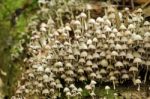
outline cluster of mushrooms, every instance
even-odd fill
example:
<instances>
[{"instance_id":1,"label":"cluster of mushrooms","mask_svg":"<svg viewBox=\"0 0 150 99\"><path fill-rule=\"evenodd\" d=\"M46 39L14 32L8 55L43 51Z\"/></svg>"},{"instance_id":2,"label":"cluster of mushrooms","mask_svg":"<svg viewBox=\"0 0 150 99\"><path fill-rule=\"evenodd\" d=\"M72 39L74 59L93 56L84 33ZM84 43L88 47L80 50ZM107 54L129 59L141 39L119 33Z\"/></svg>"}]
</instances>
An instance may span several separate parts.
<instances>
[{"instance_id":1,"label":"cluster of mushrooms","mask_svg":"<svg viewBox=\"0 0 150 99\"><path fill-rule=\"evenodd\" d=\"M15 94L12 98L17 99L31 97L32 95L36 95L42 98L38 98L41 99L48 97L51 99L55 99L58 97L65 97L68 99L81 99L83 90L87 90L92 99L96 96L95 89L96 86L108 82L112 83L114 91L116 89L116 85L121 84L129 80L133 81L133 84L138 86L139 91L141 83L145 83L147 80L147 76L149 71L150 61L150 22L144 20L142 13L142 9L138 9L131 13L127 7L121 12L117 12L114 7L110 6L105 8L105 15L102 17L98 17L95 19L91 17L90 11L93 7L89 4L86 4L80 14L76 15L72 14L69 22L63 22L60 8L57 12L56 11L58 20L56 21L50 16L46 21L40 22L38 20L34 20L31 24L30 22L29 30L31 33L30 41L27 45L27 53L31 56L24 60L28 65L28 69L22 73L21 81L18 85ZM139 71L144 68L146 71L145 76L142 82L140 78ZM42 3L45 0L40 0L39 4L43 3L42 4L41 9L44 9L48 6L42 6L49 2L53 2L53 0ZM109 86L105 86L106 92L108 95ZM44 10L41 14L48 12ZM117 20L120 20L119 26ZM69 2L65 2L66 5Z\"/></svg>"}]
</instances>

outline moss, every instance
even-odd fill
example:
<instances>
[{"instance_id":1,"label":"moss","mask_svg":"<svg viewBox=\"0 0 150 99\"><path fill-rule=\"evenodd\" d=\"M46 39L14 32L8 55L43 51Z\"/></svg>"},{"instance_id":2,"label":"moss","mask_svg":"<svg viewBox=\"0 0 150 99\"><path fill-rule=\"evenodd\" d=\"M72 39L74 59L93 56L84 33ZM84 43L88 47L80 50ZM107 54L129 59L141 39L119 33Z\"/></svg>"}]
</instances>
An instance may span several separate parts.
<instances>
[{"instance_id":1,"label":"moss","mask_svg":"<svg viewBox=\"0 0 150 99\"><path fill-rule=\"evenodd\" d=\"M2 79L5 85L4 84L3 90L4 94L9 96L7 97L10 97L11 96L14 88L17 83L16 83L21 73L20 67L25 64L22 63L23 57L24 56L20 54L20 48L21 42L20 40L22 39L27 39L25 38L24 38L24 34L22 34L22 31L25 31L25 27L27 26L28 20L29 18L27 17L32 17L30 16L34 15L33 11L36 7L36 0L32 0L32 2L29 0L14 0L16 1L10 0L0 0L0 37L0 46L1 44L0 51L0 69L1 69L7 73L7 76L3 76L2 74ZM10 18L13 12L18 8L19 8L23 7L25 3L28 3L29 1L30 5L18 18L16 27L11 27L10 22ZM12 60L12 59L11 55L16 53L22 56L20 57L19 58L19 59ZM1 73L0 75L1 77Z\"/></svg>"}]
</instances>

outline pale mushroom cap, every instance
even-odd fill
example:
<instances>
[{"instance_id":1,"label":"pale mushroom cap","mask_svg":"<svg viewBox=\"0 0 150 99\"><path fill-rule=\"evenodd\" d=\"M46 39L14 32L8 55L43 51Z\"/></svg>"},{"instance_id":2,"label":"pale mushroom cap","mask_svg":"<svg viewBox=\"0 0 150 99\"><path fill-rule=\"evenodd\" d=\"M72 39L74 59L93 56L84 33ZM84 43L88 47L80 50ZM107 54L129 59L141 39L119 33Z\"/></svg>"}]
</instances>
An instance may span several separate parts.
<instances>
[{"instance_id":1,"label":"pale mushroom cap","mask_svg":"<svg viewBox=\"0 0 150 99\"><path fill-rule=\"evenodd\" d=\"M56 88L63 88L62 83L61 85L60 83L56 85Z\"/></svg>"},{"instance_id":2,"label":"pale mushroom cap","mask_svg":"<svg viewBox=\"0 0 150 99\"><path fill-rule=\"evenodd\" d=\"M124 24L121 24L120 29L121 30L126 30L126 28Z\"/></svg>"},{"instance_id":3,"label":"pale mushroom cap","mask_svg":"<svg viewBox=\"0 0 150 99\"><path fill-rule=\"evenodd\" d=\"M69 92L71 90L67 87L65 87L63 91L65 92Z\"/></svg>"},{"instance_id":4,"label":"pale mushroom cap","mask_svg":"<svg viewBox=\"0 0 150 99\"><path fill-rule=\"evenodd\" d=\"M115 76L111 76L110 79L112 81L116 80L116 77Z\"/></svg>"},{"instance_id":5,"label":"pale mushroom cap","mask_svg":"<svg viewBox=\"0 0 150 99\"><path fill-rule=\"evenodd\" d=\"M133 24L129 24L128 27L128 29L135 29L135 26Z\"/></svg>"},{"instance_id":6,"label":"pale mushroom cap","mask_svg":"<svg viewBox=\"0 0 150 99\"><path fill-rule=\"evenodd\" d=\"M105 86L105 90L110 90L110 88L107 84L107 86Z\"/></svg>"},{"instance_id":7,"label":"pale mushroom cap","mask_svg":"<svg viewBox=\"0 0 150 99\"><path fill-rule=\"evenodd\" d=\"M79 56L84 57L85 57L89 54L85 51L81 52L81 55Z\"/></svg>"},{"instance_id":8,"label":"pale mushroom cap","mask_svg":"<svg viewBox=\"0 0 150 99\"><path fill-rule=\"evenodd\" d=\"M142 62L141 58L135 58L133 62L134 63L142 63Z\"/></svg>"},{"instance_id":9,"label":"pale mushroom cap","mask_svg":"<svg viewBox=\"0 0 150 99\"><path fill-rule=\"evenodd\" d=\"M42 94L49 94L49 90L48 89L44 89L42 92Z\"/></svg>"},{"instance_id":10,"label":"pale mushroom cap","mask_svg":"<svg viewBox=\"0 0 150 99\"><path fill-rule=\"evenodd\" d=\"M80 14L81 19L82 18L86 18L88 16L83 12L81 13Z\"/></svg>"},{"instance_id":11,"label":"pale mushroom cap","mask_svg":"<svg viewBox=\"0 0 150 99\"><path fill-rule=\"evenodd\" d=\"M135 82L137 84L141 84L142 83L140 79L136 79Z\"/></svg>"},{"instance_id":12,"label":"pale mushroom cap","mask_svg":"<svg viewBox=\"0 0 150 99\"><path fill-rule=\"evenodd\" d=\"M92 79L90 84L92 85L95 85L97 82L93 80Z\"/></svg>"},{"instance_id":13,"label":"pale mushroom cap","mask_svg":"<svg viewBox=\"0 0 150 99\"><path fill-rule=\"evenodd\" d=\"M136 72L138 72L138 68L133 66L131 67L130 67L129 71Z\"/></svg>"},{"instance_id":14,"label":"pale mushroom cap","mask_svg":"<svg viewBox=\"0 0 150 99\"><path fill-rule=\"evenodd\" d=\"M45 71L44 70L43 66L39 66L37 69L37 71L41 72Z\"/></svg>"},{"instance_id":15,"label":"pale mushroom cap","mask_svg":"<svg viewBox=\"0 0 150 99\"><path fill-rule=\"evenodd\" d=\"M66 96L71 96L71 92L66 92Z\"/></svg>"},{"instance_id":16,"label":"pale mushroom cap","mask_svg":"<svg viewBox=\"0 0 150 99\"><path fill-rule=\"evenodd\" d=\"M150 22L149 21L145 21L144 24L144 26L149 26L150 24Z\"/></svg>"},{"instance_id":17,"label":"pale mushroom cap","mask_svg":"<svg viewBox=\"0 0 150 99\"><path fill-rule=\"evenodd\" d=\"M78 92L82 92L83 91L82 88L78 88Z\"/></svg>"},{"instance_id":18,"label":"pale mushroom cap","mask_svg":"<svg viewBox=\"0 0 150 99\"><path fill-rule=\"evenodd\" d=\"M92 8L93 7L89 4L86 4L86 8L87 10L91 10Z\"/></svg>"},{"instance_id":19,"label":"pale mushroom cap","mask_svg":"<svg viewBox=\"0 0 150 99\"><path fill-rule=\"evenodd\" d=\"M99 16L96 20L97 22L102 23L104 22L104 19L100 17Z\"/></svg>"},{"instance_id":20,"label":"pale mushroom cap","mask_svg":"<svg viewBox=\"0 0 150 99\"><path fill-rule=\"evenodd\" d=\"M95 19L89 19L88 23L91 24L95 24L96 23Z\"/></svg>"},{"instance_id":21,"label":"pale mushroom cap","mask_svg":"<svg viewBox=\"0 0 150 99\"><path fill-rule=\"evenodd\" d=\"M93 88L89 85L87 85L86 84L85 89L90 90Z\"/></svg>"},{"instance_id":22,"label":"pale mushroom cap","mask_svg":"<svg viewBox=\"0 0 150 99\"><path fill-rule=\"evenodd\" d=\"M124 66L122 62L118 61L117 61L115 65L117 67L123 67Z\"/></svg>"},{"instance_id":23,"label":"pale mushroom cap","mask_svg":"<svg viewBox=\"0 0 150 99\"><path fill-rule=\"evenodd\" d=\"M127 74L123 74L121 78L124 79L129 79L129 75Z\"/></svg>"},{"instance_id":24,"label":"pale mushroom cap","mask_svg":"<svg viewBox=\"0 0 150 99\"><path fill-rule=\"evenodd\" d=\"M105 59L104 59L100 61L100 64L104 67L108 66L108 61Z\"/></svg>"}]
</instances>

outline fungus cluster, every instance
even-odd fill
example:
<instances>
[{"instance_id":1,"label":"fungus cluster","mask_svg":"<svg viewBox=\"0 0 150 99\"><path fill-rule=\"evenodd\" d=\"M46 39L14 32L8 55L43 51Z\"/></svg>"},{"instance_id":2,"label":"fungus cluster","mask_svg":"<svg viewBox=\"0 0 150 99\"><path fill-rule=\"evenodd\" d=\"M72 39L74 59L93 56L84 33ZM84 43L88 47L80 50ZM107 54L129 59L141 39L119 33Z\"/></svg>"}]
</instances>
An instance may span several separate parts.
<instances>
[{"instance_id":1,"label":"fungus cluster","mask_svg":"<svg viewBox=\"0 0 150 99\"><path fill-rule=\"evenodd\" d=\"M73 97L81 97L83 88L87 90L93 99L94 99L95 95L95 87L97 83L112 82L114 91L116 89L116 85L124 82L128 80L132 80L134 85L138 84L138 90L140 90L141 81L139 78L139 71L141 68L145 68L147 72L146 71L144 82L146 82L147 74L149 69L150 63L150 23L144 20L142 16L142 9L138 9L134 12L129 12L128 8L124 9L124 13L120 12L117 18L117 11L111 6L107 7L105 15L102 17L98 17L95 19L91 17L90 12L91 7L88 3L87 5L82 7L83 9L80 14L76 15L72 12L70 13L73 14L69 17L70 21L65 23L62 19L62 10L60 9L56 11L57 15L57 22L49 15L46 21L41 22L37 19L32 22L29 27L29 32L31 32L30 42L27 45L27 53L31 56L24 61L28 64L28 69L22 74L21 83L18 87L16 91L15 97L29 97L35 94L42 97L50 97L50 99L55 99L64 95L69 99ZM40 11L46 11L41 14L49 13L45 10L42 9L48 9L45 0L39 0L39 2L41 9ZM65 6L62 6L66 9L71 9L65 5L72 4L73 0L71 0L72 2L64 2ZM55 0L51 0L49 4L53 5ZM107 92L111 87L106 86ZM115 20L120 20L120 24L118 28L118 21Z\"/></svg>"}]
</instances>

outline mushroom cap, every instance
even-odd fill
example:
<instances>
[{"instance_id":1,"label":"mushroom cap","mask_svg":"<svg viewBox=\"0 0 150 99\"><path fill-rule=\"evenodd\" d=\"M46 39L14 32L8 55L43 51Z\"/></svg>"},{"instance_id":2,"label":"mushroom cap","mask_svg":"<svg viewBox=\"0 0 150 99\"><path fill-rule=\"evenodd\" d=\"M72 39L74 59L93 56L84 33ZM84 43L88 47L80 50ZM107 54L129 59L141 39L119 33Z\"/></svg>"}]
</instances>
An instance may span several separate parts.
<instances>
[{"instance_id":1,"label":"mushroom cap","mask_svg":"<svg viewBox=\"0 0 150 99\"><path fill-rule=\"evenodd\" d=\"M42 92L42 94L49 94L49 90L48 89L44 89Z\"/></svg>"},{"instance_id":2,"label":"mushroom cap","mask_svg":"<svg viewBox=\"0 0 150 99\"><path fill-rule=\"evenodd\" d=\"M72 60L76 59L75 58L73 54L70 54L67 58L67 59Z\"/></svg>"},{"instance_id":3,"label":"mushroom cap","mask_svg":"<svg viewBox=\"0 0 150 99\"><path fill-rule=\"evenodd\" d=\"M137 34L133 34L132 37L134 41L136 41L143 40L142 36Z\"/></svg>"},{"instance_id":4,"label":"mushroom cap","mask_svg":"<svg viewBox=\"0 0 150 99\"><path fill-rule=\"evenodd\" d=\"M121 50L122 48L123 47L119 44L116 44L115 49L117 50Z\"/></svg>"},{"instance_id":5,"label":"mushroom cap","mask_svg":"<svg viewBox=\"0 0 150 99\"><path fill-rule=\"evenodd\" d=\"M110 81L112 81L116 80L116 77L115 76L111 76L110 79Z\"/></svg>"},{"instance_id":6,"label":"mushroom cap","mask_svg":"<svg viewBox=\"0 0 150 99\"><path fill-rule=\"evenodd\" d=\"M66 96L71 96L71 92L67 91L69 92L66 92Z\"/></svg>"},{"instance_id":7,"label":"mushroom cap","mask_svg":"<svg viewBox=\"0 0 150 99\"><path fill-rule=\"evenodd\" d=\"M78 88L77 90L78 92L82 92L83 91L82 88Z\"/></svg>"},{"instance_id":8,"label":"mushroom cap","mask_svg":"<svg viewBox=\"0 0 150 99\"><path fill-rule=\"evenodd\" d=\"M69 87L73 89L74 87L75 89L75 85L74 84L70 84L70 86Z\"/></svg>"},{"instance_id":9,"label":"mushroom cap","mask_svg":"<svg viewBox=\"0 0 150 99\"><path fill-rule=\"evenodd\" d=\"M129 24L128 27L129 31L131 29L135 29L135 25L133 24Z\"/></svg>"},{"instance_id":10,"label":"mushroom cap","mask_svg":"<svg viewBox=\"0 0 150 99\"><path fill-rule=\"evenodd\" d=\"M74 73L75 72L71 70L67 70L66 73L68 75L73 75Z\"/></svg>"},{"instance_id":11,"label":"mushroom cap","mask_svg":"<svg viewBox=\"0 0 150 99\"><path fill-rule=\"evenodd\" d=\"M49 78L50 77L46 74L43 75L43 80L45 80Z\"/></svg>"},{"instance_id":12,"label":"mushroom cap","mask_svg":"<svg viewBox=\"0 0 150 99\"><path fill-rule=\"evenodd\" d=\"M85 81L86 79L86 77L84 76L82 76L80 77L79 78L80 81Z\"/></svg>"},{"instance_id":13,"label":"mushroom cap","mask_svg":"<svg viewBox=\"0 0 150 99\"><path fill-rule=\"evenodd\" d=\"M80 58L79 61L79 63L85 63L85 59L84 58Z\"/></svg>"},{"instance_id":14,"label":"mushroom cap","mask_svg":"<svg viewBox=\"0 0 150 99\"><path fill-rule=\"evenodd\" d=\"M44 67L43 66L39 66L37 69L38 72L43 72L44 71Z\"/></svg>"},{"instance_id":15,"label":"mushroom cap","mask_svg":"<svg viewBox=\"0 0 150 99\"><path fill-rule=\"evenodd\" d=\"M84 72L85 71L81 68L80 68L76 71L80 74L83 74Z\"/></svg>"},{"instance_id":16,"label":"mushroom cap","mask_svg":"<svg viewBox=\"0 0 150 99\"><path fill-rule=\"evenodd\" d=\"M116 67L120 67L119 68L124 66L122 62L121 61L117 61L115 64Z\"/></svg>"},{"instance_id":17,"label":"mushroom cap","mask_svg":"<svg viewBox=\"0 0 150 99\"><path fill-rule=\"evenodd\" d=\"M79 20L75 20L73 24L79 26L81 25L81 22Z\"/></svg>"},{"instance_id":18,"label":"mushroom cap","mask_svg":"<svg viewBox=\"0 0 150 99\"><path fill-rule=\"evenodd\" d=\"M121 30L126 30L126 28L124 24L121 24L120 29Z\"/></svg>"},{"instance_id":19,"label":"mushroom cap","mask_svg":"<svg viewBox=\"0 0 150 99\"><path fill-rule=\"evenodd\" d=\"M108 61L106 59L103 59L100 61L100 65L104 66L102 67L107 67L108 65Z\"/></svg>"},{"instance_id":20,"label":"mushroom cap","mask_svg":"<svg viewBox=\"0 0 150 99\"><path fill-rule=\"evenodd\" d=\"M105 90L110 90L110 88L107 84L107 86L105 86Z\"/></svg>"},{"instance_id":21,"label":"mushroom cap","mask_svg":"<svg viewBox=\"0 0 150 99\"><path fill-rule=\"evenodd\" d=\"M89 19L88 23L91 24L95 24L96 23L95 19L91 19L93 18Z\"/></svg>"},{"instance_id":22,"label":"mushroom cap","mask_svg":"<svg viewBox=\"0 0 150 99\"><path fill-rule=\"evenodd\" d=\"M93 58L99 58L101 56L99 54L95 52L93 55Z\"/></svg>"},{"instance_id":23,"label":"mushroom cap","mask_svg":"<svg viewBox=\"0 0 150 99\"><path fill-rule=\"evenodd\" d=\"M16 92L16 94L21 94L22 92L22 91L18 89Z\"/></svg>"},{"instance_id":24,"label":"mushroom cap","mask_svg":"<svg viewBox=\"0 0 150 99\"><path fill-rule=\"evenodd\" d=\"M149 21L145 21L144 24L144 26L150 26L150 22Z\"/></svg>"},{"instance_id":25,"label":"mushroom cap","mask_svg":"<svg viewBox=\"0 0 150 99\"><path fill-rule=\"evenodd\" d=\"M111 54L113 56L118 56L118 52L116 51L112 51Z\"/></svg>"},{"instance_id":26,"label":"mushroom cap","mask_svg":"<svg viewBox=\"0 0 150 99\"><path fill-rule=\"evenodd\" d=\"M150 37L150 32L147 32L143 35L146 37Z\"/></svg>"},{"instance_id":27,"label":"mushroom cap","mask_svg":"<svg viewBox=\"0 0 150 99\"><path fill-rule=\"evenodd\" d=\"M127 74L123 74L121 78L124 79L129 79L129 75Z\"/></svg>"},{"instance_id":28,"label":"mushroom cap","mask_svg":"<svg viewBox=\"0 0 150 99\"><path fill-rule=\"evenodd\" d=\"M89 85L87 85L86 84L85 89L90 90L93 88Z\"/></svg>"},{"instance_id":29,"label":"mushroom cap","mask_svg":"<svg viewBox=\"0 0 150 99\"><path fill-rule=\"evenodd\" d=\"M96 74L96 77L98 80L103 78L102 75L98 74L97 76Z\"/></svg>"},{"instance_id":30,"label":"mushroom cap","mask_svg":"<svg viewBox=\"0 0 150 99\"><path fill-rule=\"evenodd\" d=\"M88 60L86 63L87 66L92 66L93 65L92 61Z\"/></svg>"},{"instance_id":31,"label":"mushroom cap","mask_svg":"<svg viewBox=\"0 0 150 99\"><path fill-rule=\"evenodd\" d=\"M146 48L150 48L150 43L145 43L144 46Z\"/></svg>"},{"instance_id":32,"label":"mushroom cap","mask_svg":"<svg viewBox=\"0 0 150 99\"><path fill-rule=\"evenodd\" d=\"M90 75L91 78L95 78L96 76L96 75L93 71Z\"/></svg>"},{"instance_id":33,"label":"mushroom cap","mask_svg":"<svg viewBox=\"0 0 150 99\"><path fill-rule=\"evenodd\" d=\"M109 26L105 26L104 28L105 32L111 32L112 31L110 27Z\"/></svg>"},{"instance_id":34,"label":"mushroom cap","mask_svg":"<svg viewBox=\"0 0 150 99\"><path fill-rule=\"evenodd\" d=\"M93 85L95 85L97 82L93 80L91 80L90 84Z\"/></svg>"},{"instance_id":35,"label":"mushroom cap","mask_svg":"<svg viewBox=\"0 0 150 99\"><path fill-rule=\"evenodd\" d=\"M79 17L80 16L82 18L86 18L87 16L84 12L80 13Z\"/></svg>"},{"instance_id":36,"label":"mushroom cap","mask_svg":"<svg viewBox=\"0 0 150 99\"><path fill-rule=\"evenodd\" d=\"M131 67L130 67L129 71L132 72L138 72L138 68L133 66Z\"/></svg>"},{"instance_id":37,"label":"mushroom cap","mask_svg":"<svg viewBox=\"0 0 150 99\"><path fill-rule=\"evenodd\" d=\"M63 65L63 63L59 61L60 62L57 62L53 65L60 67L64 66Z\"/></svg>"},{"instance_id":38,"label":"mushroom cap","mask_svg":"<svg viewBox=\"0 0 150 99\"><path fill-rule=\"evenodd\" d=\"M100 74L106 74L108 72L106 70L102 68L100 71Z\"/></svg>"},{"instance_id":39,"label":"mushroom cap","mask_svg":"<svg viewBox=\"0 0 150 99\"><path fill-rule=\"evenodd\" d=\"M126 58L131 59L135 58L134 57L132 54L133 53L127 53Z\"/></svg>"},{"instance_id":40,"label":"mushroom cap","mask_svg":"<svg viewBox=\"0 0 150 99\"><path fill-rule=\"evenodd\" d=\"M92 44L92 40L90 39L88 39L87 42L88 45Z\"/></svg>"},{"instance_id":41,"label":"mushroom cap","mask_svg":"<svg viewBox=\"0 0 150 99\"><path fill-rule=\"evenodd\" d=\"M104 21L104 19L100 17L97 17L96 22L101 23L105 22Z\"/></svg>"},{"instance_id":42,"label":"mushroom cap","mask_svg":"<svg viewBox=\"0 0 150 99\"><path fill-rule=\"evenodd\" d=\"M142 9L140 8L139 8L135 11L138 13L142 13Z\"/></svg>"},{"instance_id":43,"label":"mushroom cap","mask_svg":"<svg viewBox=\"0 0 150 99\"><path fill-rule=\"evenodd\" d=\"M140 79L136 79L135 82L135 84L141 84L141 80Z\"/></svg>"},{"instance_id":44,"label":"mushroom cap","mask_svg":"<svg viewBox=\"0 0 150 99\"><path fill-rule=\"evenodd\" d=\"M82 50L86 50L87 49L87 45L84 43L82 43L79 45L79 49Z\"/></svg>"},{"instance_id":45,"label":"mushroom cap","mask_svg":"<svg viewBox=\"0 0 150 99\"><path fill-rule=\"evenodd\" d=\"M80 58L81 57L87 57L88 53L85 51L81 52Z\"/></svg>"},{"instance_id":46,"label":"mushroom cap","mask_svg":"<svg viewBox=\"0 0 150 99\"><path fill-rule=\"evenodd\" d=\"M56 87L56 81L55 83L54 81L50 83L50 86L54 87L55 85Z\"/></svg>"},{"instance_id":47,"label":"mushroom cap","mask_svg":"<svg viewBox=\"0 0 150 99\"><path fill-rule=\"evenodd\" d=\"M65 87L63 91L65 92L69 92L71 90L67 87Z\"/></svg>"},{"instance_id":48,"label":"mushroom cap","mask_svg":"<svg viewBox=\"0 0 150 99\"><path fill-rule=\"evenodd\" d=\"M146 63L147 66L150 66L150 60L147 60Z\"/></svg>"},{"instance_id":49,"label":"mushroom cap","mask_svg":"<svg viewBox=\"0 0 150 99\"><path fill-rule=\"evenodd\" d=\"M141 58L135 58L133 62L134 63L142 63L142 62Z\"/></svg>"},{"instance_id":50,"label":"mushroom cap","mask_svg":"<svg viewBox=\"0 0 150 99\"><path fill-rule=\"evenodd\" d=\"M118 31L115 27L112 31L113 33L117 33Z\"/></svg>"},{"instance_id":51,"label":"mushroom cap","mask_svg":"<svg viewBox=\"0 0 150 99\"><path fill-rule=\"evenodd\" d=\"M112 14L109 14L108 18L111 19L115 19L116 17L114 13L110 13Z\"/></svg>"},{"instance_id":52,"label":"mushroom cap","mask_svg":"<svg viewBox=\"0 0 150 99\"><path fill-rule=\"evenodd\" d=\"M61 89L59 88L63 88L62 84L60 83L59 82L56 86L56 88Z\"/></svg>"},{"instance_id":53,"label":"mushroom cap","mask_svg":"<svg viewBox=\"0 0 150 99\"><path fill-rule=\"evenodd\" d=\"M88 10L92 10L92 5L90 4L86 4L86 9Z\"/></svg>"}]
</instances>

